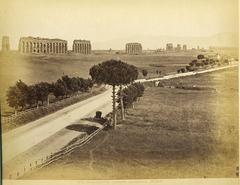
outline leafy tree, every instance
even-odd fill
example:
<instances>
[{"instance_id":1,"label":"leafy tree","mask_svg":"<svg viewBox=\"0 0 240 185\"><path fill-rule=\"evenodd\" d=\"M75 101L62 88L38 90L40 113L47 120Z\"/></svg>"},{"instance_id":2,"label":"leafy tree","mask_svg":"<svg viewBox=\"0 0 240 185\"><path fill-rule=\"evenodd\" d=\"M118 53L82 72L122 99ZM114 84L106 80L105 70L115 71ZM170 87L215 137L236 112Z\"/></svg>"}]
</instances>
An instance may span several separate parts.
<instances>
[{"instance_id":1,"label":"leafy tree","mask_svg":"<svg viewBox=\"0 0 240 185\"><path fill-rule=\"evenodd\" d=\"M183 73L185 73L185 69L183 68L182 68L179 70Z\"/></svg>"},{"instance_id":2,"label":"leafy tree","mask_svg":"<svg viewBox=\"0 0 240 185\"><path fill-rule=\"evenodd\" d=\"M41 82L34 85L34 86L36 93L36 98L37 102L40 101L41 101L41 102L43 106L44 101L47 101L48 103L48 99L49 93L50 93L52 89L52 85L46 82Z\"/></svg>"},{"instance_id":3,"label":"leafy tree","mask_svg":"<svg viewBox=\"0 0 240 185\"><path fill-rule=\"evenodd\" d=\"M204 55L201 54L197 56L197 59L204 59Z\"/></svg>"},{"instance_id":4,"label":"leafy tree","mask_svg":"<svg viewBox=\"0 0 240 185\"><path fill-rule=\"evenodd\" d=\"M188 64L191 66L195 66L197 62L196 58L195 60L193 60Z\"/></svg>"},{"instance_id":5,"label":"leafy tree","mask_svg":"<svg viewBox=\"0 0 240 185\"><path fill-rule=\"evenodd\" d=\"M20 106L22 109L27 106L28 101L27 99L28 91L28 87L25 83L20 80L16 82L15 86L10 87L7 92L7 101L10 107L12 107L15 109L15 113Z\"/></svg>"},{"instance_id":6,"label":"leafy tree","mask_svg":"<svg viewBox=\"0 0 240 185\"><path fill-rule=\"evenodd\" d=\"M58 79L57 82L54 83L54 87L53 92L54 96L57 98L66 96L68 91L66 85L65 87L65 83L60 79Z\"/></svg>"},{"instance_id":7,"label":"leafy tree","mask_svg":"<svg viewBox=\"0 0 240 185\"><path fill-rule=\"evenodd\" d=\"M16 115L18 107L19 106L18 101L18 91L16 86L12 86L10 87L9 88L6 95L7 97L7 101L9 106L13 108L14 108L15 112Z\"/></svg>"},{"instance_id":8,"label":"leafy tree","mask_svg":"<svg viewBox=\"0 0 240 185\"><path fill-rule=\"evenodd\" d=\"M18 104L19 107L20 105L23 109L27 104L27 101L28 87L25 83L20 80L16 83L17 90Z\"/></svg>"},{"instance_id":9,"label":"leafy tree","mask_svg":"<svg viewBox=\"0 0 240 185\"><path fill-rule=\"evenodd\" d=\"M125 109L130 107L134 105L132 104L139 98L143 95L144 91L145 88L144 88L143 84L139 83L133 83L133 84L124 89L123 90L123 105ZM120 96L118 99L118 102L120 102Z\"/></svg>"},{"instance_id":10,"label":"leafy tree","mask_svg":"<svg viewBox=\"0 0 240 185\"><path fill-rule=\"evenodd\" d=\"M203 60L203 64L206 65L210 64L209 63L209 59L205 59L207 60Z\"/></svg>"},{"instance_id":11,"label":"leafy tree","mask_svg":"<svg viewBox=\"0 0 240 185\"><path fill-rule=\"evenodd\" d=\"M112 92L113 96L113 126L115 129L117 123L116 116L116 86L126 85L134 81L138 76L138 71L136 67L132 65L130 65L119 60L112 60L114 59L103 62L97 65L95 65L90 69L89 73L91 76L93 81L97 83L102 83L107 84L112 86L113 90ZM122 100L122 93L121 95L120 94Z\"/></svg>"},{"instance_id":12,"label":"leafy tree","mask_svg":"<svg viewBox=\"0 0 240 185\"><path fill-rule=\"evenodd\" d=\"M197 61L196 66L199 67L204 65L203 61L202 60L198 60L200 61Z\"/></svg>"},{"instance_id":13,"label":"leafy tree","mask_svg":"<svg viewBox=\"0 0 240 185\"><path fill-rule=\"evenodd\" d=\"M189 65L187 67L186 65L186 70L189 71L194 71L193 67Z\"/></svg>"},{"instance_id":14,"label":"leafy tree","mask_svg":"<svg viewBox=\"0 0 240 185\"><path fill-rule=\"evenodd\" d=\"M76 93L76 91L77 93L80 89L78 81L78 78L74 77L72 78L70 84L71 82L70 86L72 90L72 92Z\"/></svg>"},{"instance_id":15,"label":"leafy tree","mask_svg":"<svg viewBox=\"0 0 240 185\"><path fill-rule=\"evenodd\" d=\"M64 84L64 85L66 88L66 94L68 95L73 93L74 91L72 86L71 85L72 79L67 75L61 77L63 78L61 79Z\"/></svg>"},{"instance_id":16,"label":"leafy tree","mask_svg":"<svg viewBox=\"0 0 240 185\"><path fill-rule=\"evenodd\" d=\"M140 83L133 83L132 85L137 88L137 97L142 97L143 95L143 93L145 89L144 85Z\"/></svg>"},{"instance_id":17,"label":"leafy tree","mask_svg":"<svg viewBox=\"0 0 240 185\"><path fill-rule=\"evenodd\" d=\"M147 76L148 72L147 70L143 69L142 72L142 74L145 78Z\"/></svg>"},{"instance_id":18,"label":"leafy tree","mask_svg":"<svg viewBox=\"0 0 240 185\"><path fill-rule=\"evenodd\" d=\"M27 103L32 107L33 104L34 106L37 102L37 93L36 89L34 85L30 85L31 86L28 86L27 101Z\"/></svg>"}]
</instances>

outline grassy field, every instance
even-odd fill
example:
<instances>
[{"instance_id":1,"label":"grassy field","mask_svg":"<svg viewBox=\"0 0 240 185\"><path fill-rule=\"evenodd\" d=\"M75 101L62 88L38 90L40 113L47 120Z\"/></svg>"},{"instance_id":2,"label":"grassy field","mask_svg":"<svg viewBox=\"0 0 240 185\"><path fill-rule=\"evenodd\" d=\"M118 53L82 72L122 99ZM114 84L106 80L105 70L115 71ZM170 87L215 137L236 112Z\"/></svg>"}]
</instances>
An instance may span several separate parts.
<instances>
[{"instance_id":1,"label":"grassy field","mask_svg":"<svg viewBox=\"0 0 240 185\"><path fill-rule=\"evenodd\" d=\"M135 178L139 179L158 178L203 178L236 177L236 168L238 164L238 72L236 68L216 72L183 78L174 81L173 85L180 82L185 85L193 85L203 87L201 90L192 90L147 86L144 95L139 102L135 103L135 108L129 110L125 120L118 125L116 130L103 131L98 135L88 144L77 150L71 154L55 162L43 169L37 170L32 173L22 178L27 179L131 179Z\"/></svg>"},{"instance_id":2,"label":"grassy field","mask_svg":"<svg viewBox=\"0 0 240 185\"><path fill-rule=\"evenodd\" d=\"M149 73L148 77L152 77L157 75L155 70L161 70L163 74L169 72L175 71L182 66L184 66L197 56L197 52L174 53L166 55L122 55L113 54L89 55L86 56L82 55L60 55L44 56L38 55L32 56L22 55L16 52L12 52L8 54L0 53L0 85L1 83L0 92L0 97L3 111L8 110L9 112L9 108L6 103L6 99L5 94L8 87L14 85L16 81L20 79L28 84L36 83L42 81L52 82L57 80L63 75L75 76L79 76L85 78L89 78L89 70L93 65L104 61L112 58L116 59L120 59L130 64L132 64L138 67L140 71L143 69L147 69ZM140 73L140 78L142 77Z\"/></svg>"}]
</instances>

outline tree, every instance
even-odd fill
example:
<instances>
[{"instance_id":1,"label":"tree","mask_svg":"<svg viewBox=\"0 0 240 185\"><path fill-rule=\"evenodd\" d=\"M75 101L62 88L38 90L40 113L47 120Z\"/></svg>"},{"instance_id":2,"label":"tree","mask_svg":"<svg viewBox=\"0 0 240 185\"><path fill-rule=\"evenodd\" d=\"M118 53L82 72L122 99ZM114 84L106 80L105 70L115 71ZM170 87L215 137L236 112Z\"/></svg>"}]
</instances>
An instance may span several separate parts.
<instances>
[{"instance_id":1,"label":"tree","mask_svg":"<svg viewBox=\"0 0 240 185\"><path fill-rule=\"evenodd\" d=\"M202 60L198 60L196 64L197 67L203 66L204 64Z\"/></svg>"},{"instance_id":2,"label":"tree","mask_svg":"<svg viewBox=\"0 0 240 185\"><path fill-rule=\"evenodd\" d=\"M113 92L112 90L113 106L113 124L114 130L116 127L116 122L117 124L116 115L116 86L119 86L126 85L134 81L138 76L138 71L136 67L132 65L130 65L119 60L114 60L112 59L93 66L90 70L89 73L91 75L92 79L95 83L102 83L107 84L112 86ZM121 96L120 94L122 100L122 91L120 91Z\"/></svg>"},{"instance_id":3,"label":"tree","mask_svg":"<svg viewBox=\"0 0 240 185\"><path fill-rule=\"evenodd\" d=\"M186 68L187 71L193 71L195 70L191 67L193 66L187 65Z\"/></svg>"},{"instance_id":4,"label":"tree","mask_svg":"<svg viewBox=\"0 0 240 185\"><path fill-rule=\"evenodd\" d=\"M132 84L137 90L137 97L142 97L143 95L144 89L145 91L144 85L140 83L134 83Z\"/></svg>"},{"instance_id":5,"label":"tree","mask_svg":"<svg viewBox=\"0 0 240 185\"><path fill-rule=\"evenodd\" d=\"M80 89L78 81L78 78L74 77L72 78L71 79L70 86L72 90L73 93L75 93L79 91Z\"/></svg>"},{"instance_id":6,"label":"tree","mask_svg":"<svg viewBox=\"0 0 240 185\"><path fill-rule=\"evenodd\" d=\"M15 109L15 113L20 106L22 109L27 106L28 101L27 96L28 98L28 87L25 83L20 80L16 82L15 86L9 87L9 88L7 92L7 101L10 107L13 107Z\"/></svg>"},{"instance_id":7,"label":"tree","mask_svg":"<svg viewBox=\"0 0 240 185\"><path fill-rule=\"evenodd\" d=\"M47 101L47 104L49 104L49 102L48 98L50 91L51 93L52 85L46 82L41 82L34 85L34 86L36 93L37 107L38 105L38 101L42 101L41 102L43 106L44 101Z\"/></svg>"},{"instance_id":8,"label":"tree","mask_svg":"<svg viewBox=\"0 0 240 185\"><path fill-rule=\"evenodd\" d=\"M201 54L197 56L197 59L204 59L204 55Z\"/></svg>"},{"instance_id":9,"label":"tree","mask_svg":"<svg viewBox=\"0 0 240 185\"><path fill-rule=\"evenodd\" d=\"M133 105L134 101L135 101L142 96L145 88L144 88L143 84L139 83L133 83L133 84L123 89L123 105L126 111L126 109L132 106L133 108ZM117 101L120 102L120 96Z\"/></svg>"},{"instance_id":10,"label":"tree","mask_svg":"<svg viewBox=\"0 0 240 185\"><path fill-rule=\"evenodd\" d=\"M31 107L37 103L37 93L36 89L34 85L30 85L29 87L28 85L27 101L27 102L30 106Z\"/></svg>"},{"instance_id":11,"label":"tree","mask_svg":"<svg viewBox=\"0 0 240 185\"><path fill-rule=\"evenodd\" d=\"M9 87L9 88L6 95L7 97L7 101L9 106L13 108L14 108L15 114L17 113L18 105L19 107L18 100L18 95L17 88L16 86L13 86Z\"/></svg>"},{"instance_id":12,"label":"tree","mask_svg":"<svg viewBox=\"0 0 240 185\"><path fill-rule=\"evenodd\" d=\"M58 79L57 82L54 83L54 86L53 93L56 98L63 97L67 95L67 87L66 87L64 82L60 79Z\"/></svg>"},{"instance_id":13,"label":"tree","mask_svg":"<svg viewBox=\"0 0 240 185\"><path fill-rule=\"evenodd\" d=\"M71 85L72 79L67 75L61 77L63 78L61 79L64 84L64 85L66 88L66 95L72 94L73 93L73 89Z\"/></svg>"},{"instance_id":14,"label":"tree","mask_svg":"<svg viewBox=\"0 0 240 185\"><path fill-rule=\"evenodd\" d=\"M185 68L182 68L179 70L183 73L185 73Z\"/></svg>"},{"instance_id":15,"label":"tree","mask_svg":"<svg viewBox=\"0 0 240 185\"><path fill-rule=\"evenodd\" d=\"M197 62L196 58L195 60L193 60L188 64L191 66L195 66Z\"/></svg>"},{"instance_id":16,"label":"tree","mask_svg":"<svg viewBox=\"0 0 240 185\"><path fill-rule=\"evenodd\" d=\"M148 72L147 70L143 69L142 72L142 74L145 78L147 76Z\"/></svg>"},{"instance_id":17,"label":"tree","mask_svg":"<svg viewBox=\"0 0 240 185\"><path fill-rule=\"evenodd\" d=\"M17 90L18 106L21 106L23 108L27 105L27 101L28 87L23 81L19 80L20 81L17 81L16 85L17 89L15 90Z\"/></svg>"}]
</instances>

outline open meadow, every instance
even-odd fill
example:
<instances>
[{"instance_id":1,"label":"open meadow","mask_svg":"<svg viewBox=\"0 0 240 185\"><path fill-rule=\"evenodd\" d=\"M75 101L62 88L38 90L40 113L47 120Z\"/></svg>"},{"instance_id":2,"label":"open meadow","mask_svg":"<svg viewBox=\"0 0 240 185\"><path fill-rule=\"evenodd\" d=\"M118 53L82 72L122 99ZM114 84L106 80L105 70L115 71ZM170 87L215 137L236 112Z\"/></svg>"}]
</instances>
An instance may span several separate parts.
<instances>
[{"instance_id":1,"label":"open meadow","mask_svg":"<svg viewBox=\"0 0 240 185\"><path fill-rule=\"evenodd\" d=\"M116 130L105 130L100 133L87 144L61 159L42 169L36 170L22 178L24 179L121 179L176 178L222 178L237 177L238 153L238 70L235 68L172 80L169 85L173 88L165 87L156 87L152 84L146 84L144 96L135 105L133 109L128 109L125 121L119 122ZM192 89L188 88L176 88L180 83L182 87L196 87Z\"/></svg>"},{"instance_id":2,"label":"open meadow","mask_svg":"<svg viewBox=\"0 0 240 185\"><path fill-rule=\"evenodd\" d=\"M3 110L10 110L6 103L6 99L5 95L8 88L16 83L16 81L20 79L27 84L31 84L44 81L47 82L51 82L55 81L60 78L64 75L69 75L70 77L77 76L85 78L89 78L89 69L95 64L111 59L119 59L130 64L134 65L139 68L140 73L139 78L142 78L141 71L143 69L148 69L148 77L155 77L159 75L155 72L157 70L161 71L163 75L164 74L170 72L174 72L182 66L186 66L192 59L196 58L198 52L194 51L188 51L190 52L172 53L168 54L144 55L130 55L116 54L112 53L108 54L104 53L88 55L31 55L22 55L16 52L12 52L8 54L0 53L0 85L1 83L0 92L0 96Z\"/></svg>"}]
</instances>

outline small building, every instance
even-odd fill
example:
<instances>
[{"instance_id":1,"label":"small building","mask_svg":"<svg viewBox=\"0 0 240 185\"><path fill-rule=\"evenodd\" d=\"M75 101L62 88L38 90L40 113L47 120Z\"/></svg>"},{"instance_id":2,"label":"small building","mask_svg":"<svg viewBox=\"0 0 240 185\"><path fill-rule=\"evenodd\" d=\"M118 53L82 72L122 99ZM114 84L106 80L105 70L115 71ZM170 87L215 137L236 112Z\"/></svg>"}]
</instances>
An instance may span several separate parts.
<instances>
[{"instance_id":1,"label":"small building","mask_svg":"<svg viewBox=\"0 0 240 185\"><path fill-rule=\"evenodd\" d=\"M141 43L127 43L125 49L126 53L129 54L141 54L142 52L142 47Z\"/></svg>"}]
</instances>

